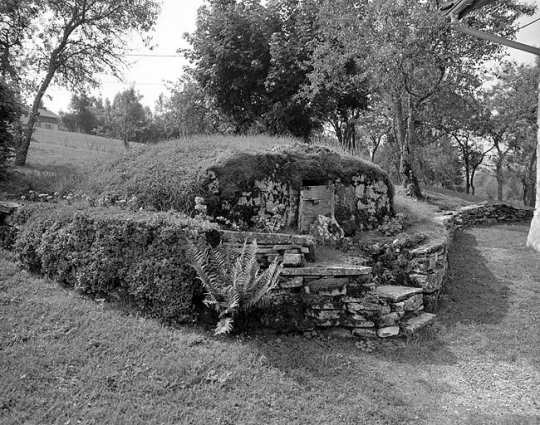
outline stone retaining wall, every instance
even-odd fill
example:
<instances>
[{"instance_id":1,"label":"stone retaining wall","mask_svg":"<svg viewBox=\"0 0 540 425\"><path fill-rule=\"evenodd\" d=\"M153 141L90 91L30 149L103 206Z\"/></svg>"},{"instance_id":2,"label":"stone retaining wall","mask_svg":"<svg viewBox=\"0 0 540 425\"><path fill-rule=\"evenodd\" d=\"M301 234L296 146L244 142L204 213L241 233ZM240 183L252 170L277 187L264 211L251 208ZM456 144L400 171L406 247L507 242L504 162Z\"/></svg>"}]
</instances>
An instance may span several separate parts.
<instances>
[{"instance_id":1,"label":"stone retaining wall","mask_svg":"<svg viewBox=\"0 0 540 425\"><path fill-rule=\"evenodd\" d=\"M461 227L523 220L532 216L532 210L515 208L504 204L469 206L460 210L442 214L437 218L450 231L439 239L422 241L401 234L392 242L384 244L377 243L359 248L349 240L348 255L357 259L356 265L315 262L315 241L313 237L304 235L246 232L220 231L221 242L233 249L240 249L246 241L257 239L259 247L258 255L261 262L270 262L277 258L283 262L284 267L278 288L274 291L267 307L262 310L262 324L283 331L308 331L318 328L339 328L353 335L365 337L385 337L410 334L433 320L438 296L442 288L448 265L448 248L453 230ZM0 233L10 226L7 217L18 207L14 204L0 202Z\"/></svg>"},{"instance_id":2,"label":"stone retaining wall","mask_svg":"<svg viewBox=\"0 0 540 425\"><path fill-rule=\"evenodd\" d=\"M494 224L501 222L514 222L528 219L532 219L534 211L532 208L517 208L507 204L502 203L500 204L487 204L470 206L464 207L459 210L449 212L440 216L439 218L443 224L452 229L458 229L463 227Z\"/></svg>"}]
</instances>

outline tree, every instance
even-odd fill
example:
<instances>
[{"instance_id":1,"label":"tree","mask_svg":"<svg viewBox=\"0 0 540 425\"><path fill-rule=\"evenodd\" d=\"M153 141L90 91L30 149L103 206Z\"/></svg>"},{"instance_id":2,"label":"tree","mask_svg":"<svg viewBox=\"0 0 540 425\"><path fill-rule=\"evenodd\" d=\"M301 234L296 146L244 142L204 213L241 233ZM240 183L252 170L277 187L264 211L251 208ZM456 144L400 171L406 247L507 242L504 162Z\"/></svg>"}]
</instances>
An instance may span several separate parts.
<instances>
[{"instance_id":1,"label":"tree","mask_svg":"<svg viewBox=\"0 0 540 425\"><path fill-rule=\"evenodd\" d=\"M207 98L232 125L235 133L260 132L271 134L287 134L307 140L312 132L321 128L320 120L307 99L299 95L301 88L307 81L307 75L311 69L310 61L316 37L316 18L320 0L272 0L263 5L260 0L238 1L214 1L199 9L196 32L185 36L193 48L184 52L194 65L190 72L195 81L204 91Z\"/></svg>"},{"instance_id":2,"label":"tree","mask_svg":"<svg viewBox=\"0 0 540 425\"><path fill-rule=\"evenodd\" d=\"M497 74L497 80L495 84L484 92L485 111L480 122L484 135L490 140L494 147L495 153L492 157L498 186L497 197L499 201L503 201L503 188L505 181L505 170L509 165L509 157L514 153L513 161L514 165L518 165L517 160L532 174L533 168L530 164L531 160L529 155L533 155L535 143L537 105L536 92L535 88L538 83L538 66L519 65L514 62L505 62ZM530 182L531 175L524 179ZM527 154L524 158L521 154Z\"/></svg>"},{"instance_id":3,"label":"tree","mask_svg":"<svg viewBox=\"0 0 540 425\"><path fill-rule=\"evenodd\" d=\"M5 80L0 79L0 179L3 179L6 175L8 161L12 155L12 151L13 143L16 137L17 126L16 124L20 122L21 106L14 90L9 86Z\"/></svg>"},{"instance_id":4,"label":"tree","mask_svg":"<svg viewBox=\"0 0 540 425\"><path fill-rule=\"evenodd\" d=\"M142 96L135 91L134 86L116 95L112 104L110 131L112 136L121 139L126 147L129 147L129 141L141 142L145 142L144 133L146 129L148 122L147 112L140 102Z\"/></svg>"},{"instance_id":5,"label":"tree","mask_svg":"<svg viewBox=\"0 0 540 425\"><path fill-rule=\"evenodd\" d=\"M458 94L453 88L448 87L441 91L433 103L432 107L443 112L438 114L431 114L431 125L436 128L441 137L445 135L449 138L449 143L456 146L459 151L465 176L465 192L475 194L474 178L477 170L484 161L487 155L496 147L492 144L486 143L482 129L482 123L485 107L482 103L482 98L478 94L479 83L461 90L462 94Z\"/></svg>"},{"instance_id":6,"label":"tree","mask_svg":"<svg viewBox=\"0 0 540 425\"><path fill-rule=\"evenodd\" d=\"M417 124L424 109L443 85L458 81L458 74L474 72L478 64L503 51L500 47L450 32L445 19L439 12L437 2L400 1L384 0L373 2L362 0L339 0L328 4L325 12L334 36L345 48L345 54L358 58L372 89L379 93L392 112L394 134L400 149L400 173L407 194L418 198L422 196L415 173L414 146L418 143ZM504 36L510 35L517 18L525 13L531 13L533 9L507 2L492 11L492 19L489 23L480 15L472 15L468 20L471 25L478 28L489 26L494 32Z\"/></svg>"},{"instance_id":7,"label":"tree","mask_svg":"<svg viewBox=\"0 0 540 425\"><path fill-rule=\"evenodd\" d=\"M81 94L74 94L71 99L68 112L66 113L61 112L60 114L63 124L72 132L79 132L87 134L92 134L98 125L98 120L95 112L97 100L95 98L88 96L86 92L82 92Z\"/></svg>"},{"instance_id":8,"label":"tree","mask_svg":"<svg viewBox=\"0 0 540 425\"><path fill-rule=\"evenodd\" d=\"M165 112L163 115L167 137L185 137L197 134L209 134L222 131L222 118L212 103L212 99L209 98L196 81L187 75L183 77L172 87L170 99L165 104Z\"/></svg>"},{"instance_id":9,"label":"tree","mask_svg":"<svg viewBox=\"0 0 540 425\"><path fill-rule=\"evenodd\" d=\"M271 107L264 117L267 127L267 131L272 134L290 134L295 137L308 141L313 132L322 129L321 120L314 102L310 102L301 92L308 81L308 74L313 70L312 55L320 35L317 20L321 0L270 0L268 4L269 13L279 22L279 29L272 34L270 40L270 66L265 84Z\"/></svg>"},{"instance_id":10,"label":"tree","mask_svg":"<svg viewBox=\"0 0 540 425\"><path fill-rule=\"evenodd\" d=\"M318 112L323 120L331 125L340 144L345 150L356 151L358 142L357 125L362 114L368 109L368 89L365 79L365 75L355 55L345 52L345 48L341 42L332 38L332 34L324 34L329 29L320 24L324 29L321 38L329 38L320 43L315 50L312 60L313 71L309 75L309 84L305 90L305 95L313 105L314 109Z\"/></svg>"},{"instance_id":11,"label":"tree","mask_svg":"<svg viewBox=\"0 0 540 425\"><path fill-rule=\"evenodd\" d=\"M509 131L515 141L508 156L508 167L521 183L523 191L523 201L526 206L535 206L536 163L537 149L537 144L536 140L539 122L537 124L538 108L537 92L540 81L540 58L533 64L523 64L509 63L504 66L500 79L500 83L504 88L505 93L500 105L504 107L504 113L509 114L512 121Z\"/></svg>"},{"instance_id":12,"label":"tree","mask_svg":"<svg viewBox=\"0 0 540 425\"><path fill-rule=\"evenodd\" d=\"M134 32L145 32L153 28L159 9L157 1L153 0L48 0L42 1L20 0L8 0L7 9L8 13L7 18L0 21L0 34L9 33L7 46L2 44L2 64L22 82L20 86L33 100L28 122L24 132L24 136L16 148L15 165L25 164L35 122L38 115L38 106L50 85L55 84L71 89L99 84L95 74L107 72L119 76L124 54L126 50L126 38Z\"/></svg>"},{"instance_id":13,"label":"tree","mask_svg":"<svg viewBox=\"0 0 540 425\"><path fill-rule=\"evenodd\" d=\"M230 1L210 1L208 6L202 6L198 11L196 31L192 34L186 34L186 38L193 48L184 52L194 65L190 72L197 83L214 102L216 107L225 115L229 117L234 126L235 133L242 133L256 126L265 127L262 118L269 108L265 84L271 60L269 41L272 34L278 27L278 23L269 16L266 8L262 6L258 0L251 0L240 2Z\"/></svg>"},{"instance_id":14,"label":"tree","mask_svg":"<svg viewBox=\"0 0 540 425\"><path fill-rule=\"evenodd\" d=\"M37 30L34 20L38 17L41 12L40 2L36 0L3 0L0 4L0 64L1 76L4 81L8 81L16 87L19 92L24 81L15 62L13 58L21 58L24 53L23 45Z\"/></svg>"}]
</instances>

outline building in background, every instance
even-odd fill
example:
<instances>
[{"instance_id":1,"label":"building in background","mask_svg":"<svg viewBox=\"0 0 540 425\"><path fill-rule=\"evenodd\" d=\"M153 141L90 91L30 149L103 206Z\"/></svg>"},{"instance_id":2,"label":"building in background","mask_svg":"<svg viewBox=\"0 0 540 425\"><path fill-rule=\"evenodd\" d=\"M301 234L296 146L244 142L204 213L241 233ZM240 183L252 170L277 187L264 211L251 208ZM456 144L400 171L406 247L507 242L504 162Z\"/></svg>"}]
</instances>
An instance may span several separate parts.
<instances>
[{"instance_id":1,"label":"building in background","mask_svg":"<svg viewBox=\"0 0 540 425\"><path fill-rule=\"evenodd\" d=\"M59 131L60 119L58 115L53 112L43 108L38 109L39 114L36 120L35 128L40 128L55 131ZM25 125L28 121L29 113L25 111L21 117L21 120Z\"/></svg>"}]
</instances>

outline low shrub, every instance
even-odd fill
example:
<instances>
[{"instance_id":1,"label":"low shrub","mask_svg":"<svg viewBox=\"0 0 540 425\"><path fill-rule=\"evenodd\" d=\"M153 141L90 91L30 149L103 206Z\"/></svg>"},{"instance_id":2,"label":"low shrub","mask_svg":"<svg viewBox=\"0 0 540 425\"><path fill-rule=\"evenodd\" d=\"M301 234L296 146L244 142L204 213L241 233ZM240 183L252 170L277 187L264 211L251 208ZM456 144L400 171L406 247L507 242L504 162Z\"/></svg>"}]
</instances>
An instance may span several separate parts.
<instances>
[{"instance_id":1,"label":"low shrub","mask_svg":"<svg viewBox=\"0 0 540 425\"><path fill-rule=\"evenodd\" d=\"M20 228L14 247L17 256L25 268L91 295L124 297L148 314L170 322L183 322L192 320L196 317L198 301L202 301L202 288L195 278L195 272L189 265L188 241L206 247L209 240L219 240L217 226L201 219L194 219L178 214L167 213L151 214L141 212L137 214L112 208L88 208L81 210L67 206L49 206L45 209L43 205L29 212Z\"/></svg>"}]
</instances>

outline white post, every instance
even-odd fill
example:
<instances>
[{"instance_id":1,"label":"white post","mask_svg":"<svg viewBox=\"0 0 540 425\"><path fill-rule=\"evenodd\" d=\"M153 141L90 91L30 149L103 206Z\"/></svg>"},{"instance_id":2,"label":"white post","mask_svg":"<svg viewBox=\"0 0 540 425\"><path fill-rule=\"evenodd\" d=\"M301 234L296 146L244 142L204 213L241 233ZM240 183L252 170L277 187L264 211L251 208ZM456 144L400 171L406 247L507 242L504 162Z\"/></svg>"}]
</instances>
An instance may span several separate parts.
<instances>
[{"instance_id":1,"label":"white post","mask_svg":"<svg viewBox=\"0 0 540 425\"><path fill-rule=\"evenodd\" d=\"M537 123L538 128L537 139L537 158L536 181L536 202L534 215L531 224L527 240L527 245L540 252L540 164L537 159L540 158L540 79L539 77L538 94Z\"/></svg>"}]
</instances>

